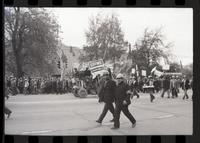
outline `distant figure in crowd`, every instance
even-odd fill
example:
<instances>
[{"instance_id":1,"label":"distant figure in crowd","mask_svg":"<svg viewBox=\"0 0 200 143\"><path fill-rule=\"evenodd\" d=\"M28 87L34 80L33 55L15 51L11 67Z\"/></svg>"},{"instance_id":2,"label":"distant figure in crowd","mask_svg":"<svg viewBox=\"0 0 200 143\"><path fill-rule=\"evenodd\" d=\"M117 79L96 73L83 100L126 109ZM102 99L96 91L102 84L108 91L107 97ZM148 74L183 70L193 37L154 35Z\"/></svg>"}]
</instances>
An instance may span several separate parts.
<instances>
[{"instance_id":1,"label":"distant figure in crowd","mask_svg":"<svg viewBox=\"0 0 200 143\"><path fill-rule=\"evenodd\" d=\"M163 91L161 95L162 99L164 96L165 92L167 92L168 96L169 99L170 97L170 80L168 76L165 76L164 80L163 81Z\"/></svg>"},{"instance_id":2,"label":"distant figure in crowd","mask_svg":"<svg viewBox=\"0 0 200 143\"><path fill-rule=\"evenodd\" d=\"M87 66L86 69L84 72L84 76L87 77L91 77L92 73L91 75L91 72Z\"/></svg>"},{"instance_id":3,"label":"distant figure in crowd","mask_svg":"<svg viewBox=\"0 0 200 143\"><path fill-rule=\"evenodd\" d=\"M100 116L96 122L98 123L102 123L102 122L108 111L108 110L112 113L113 117L113 119L110 121L112 122L114 121L114 105L113 107L114 97L116 85L115 81L111 80L110 76L109 78L109 73L107 71L103 73L103 79L102 79L98 95L99 97L99 102L104 102L105 104L102 112Z\"/></svg>"},{"instance_id":4,"label":"distant figure in crowd","mask_svg":"<svg viewBox=\"0 0 200 143\"><path fill-rule=\"evenodd\" d=\"M190 83L190 87L192 91L192 101L193 99L193 78L191 78Z\"/></svg>"},{"instance_id":5,"label":"distant figure in crowd","mask_svg":"<svg viewBox=\"0 0 200 143\"><path fill-rule=\"evenodd\" d=\"M131 92L129 86L129 85L124 82L124 79L122 74L118 74L116 78L117 80L117 85L115 89L115 105L116 103L114 114L115 115L114 118L114 127L110 128L112 129L116 129L120 128L120 123L119 118L120 120L120 115L121 111L123 112L125 116L129 119L132 124L132 127L135 127L136 123L136 121L134 117L133 117L129 111L128 107L131 103L130 96Z\"/></svg>"},{"instance_id":6,"label":"distant figure in crowd","mask_svg":"<svg viewBox=\"0 0 200 143\"><path fill-rule=\"evenodd\" d=\"M74 68L74 75L72 75L76 78L79 78L79 73L77 69L78 68Z\"/></svg>"},{"instance_id":7,"label":"distant figure in crowd","mask_svg":"<svg viewBox=\"0 0 200 143\"><path fill-rule=\"evenodd\" d=\"M171 80L170 81L170 87L172 94L172 98L178 97L177 93L178 95L177 90L178 87L177 82L175 78L175 76L172 76Z\"/></svg>"},{"instance_id":8,"label":"distant figure in crowd","mask_svg":"<svg viewBox=\"0 0 200 143\"><path fill-rule=\"evenodd\" d=\"M110 68L107 68L107 69L109 73L109 76L112 80L113 78L112 73Z\"/></svg>"},{"instance_id":9,"label":"distant figure in crowd","mask_svg":"<svg viewBox=\"0 0 200 143\"><path fill-rule=\"evenodd\" d=\"M183 88L184 92L183 101L186 97L187 100L189 97L187 93L188 90L190 86L189 83L189 79L185 77L187 76L184 75L183 84Z\"/></svg>"},{"instance_id":10,"label":"distant figure in crowd","mask_svg":"<svg viewBox=\"0 0 200 143\"><path fill-rule=\"evenodd\" d=\"M153 83L154 84L152 76L149 76L149 78L147 84L148 86L153 87L153 88L150 88L149 89L150 98L150 102L154 102L152 101L156 98L155 97L153 94L154 92L154 88L153 85L154 87Z\"/></svg>"},{"instance_id":11,"label":"distant figure in crowd","mask_svg":"<svg viewBox=\"0 0 200 143\"><path fill-rule=\"evenodd\" d=\"M129 82L129 84L131 92L133 92L134 97L135 96L137 96L137 98L139 98L139 94L137 92L137 88L136 90L137 86L136 84L137 84L134 76L131 76Z\"/></svg>"}]
</instances>

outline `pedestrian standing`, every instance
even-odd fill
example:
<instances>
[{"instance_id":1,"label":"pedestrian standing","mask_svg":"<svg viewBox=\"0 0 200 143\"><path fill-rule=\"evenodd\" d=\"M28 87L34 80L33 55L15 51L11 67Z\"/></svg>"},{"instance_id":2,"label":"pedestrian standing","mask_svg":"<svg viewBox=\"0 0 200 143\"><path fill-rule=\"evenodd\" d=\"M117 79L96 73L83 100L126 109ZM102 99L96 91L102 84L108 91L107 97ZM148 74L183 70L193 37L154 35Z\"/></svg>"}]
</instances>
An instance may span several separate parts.
<instances>
[{"instance_id":1,"label":"pedestrian standing","mask_svg":"<svg viewBox=\"0 0 200 143\"><path fill-rule=\"evenodd\" d=\"M154 94L153 96L154 90L154 82L152 76L149 76L148 79L147 85L149 86L148 91L150 95L150 102L154 102L153 101L155 98Z\"/></svg>"},{"instance_id":2,"label":"pedestrian standing","mask_svg":"<svg viewBox=\"0 0 200 143\"><path fill-rule=\"evenodd\" d=\"M177 97L177 83L174 76L172 76L172 79L170 81L170 87L172 95L172 99L173 98Z\"/></svg>"},{"instance_id":3,"label":"pedestrian standing","mask_svg":"<svg viewBox=\"0 0 200 143\"><path fill-rule=\"evenodd\" d=\"M184 92L183 101L186 97L187 100L189 97L188 95L187 92L189 88L189 80L184 74L183 87Z\"/></svg>"},{"instance_id":4,"label":"pedestrian standing","mask_svg":"<svg viewBox=\"0 0 200 143\"><path fill-rule=\"evenodd\" d=\"M132 93L130 89L129 85L124 82L124 78L122 74L118 74L116 78L117 78L117 84L115 90L115 103L116 107L115 105L114 116L114 127L110 128L112 129L116 129L120 128L120 123L119 118L120 120L120 115L121 111L123 112L125 116L129 119L132 124L132 127L135 127L136 123L136 121L135 119L130 112L128 108L129 105L131 104L130 95Z\"/></svg>"},{"instance_id":5,"label":"pedestrian standing","mask_svg":"<svg viewBox=\"0 0 200 143\"><path fill-rule=\"evenodd\" d=\"M24 93L25 95L29 94L29 82L27 78L26 78L24 82Z\"/></svg>"},{"instance_id":6,"label":"pedestrian standing","mask_svg":"<svg viewBox=\"0 0 200 143\"><path fill-rule=\"evenodd\" d=\"M155 77L154 84L153 82L154 88L157 94L160 90L161 84L159 78L157 77Z\"/></svg>"},{"instance_id":7,"label":"pedestrian standing","mask_svg":"<svg viewBox=\"0 0 200 143\"><path fill-rule=\"evenodd\" d=\"M33 81L33 88L34 94L37 94L37 81L36 77Z\"/></svg>"},{"instance_id":8,"label":"pedestrian standing","mask_svg":"<svg viewBox=\"0 0 200 143\"><path fill-rule=\"evenodd\" d=\"M103 79L102 79L98 95L99 97L99 102L103 102L105 103L104 106L103 110L101 114L98 119L98 120L95 121L98 123L102 123L102 122L108 111L108 110L112 113L113 117L112 122L114 121L114 105L113 107L114 97L116 85L115 81L111 80L110 76L109 78L109 74L106 70L103 74Z\"/></svg>"},{"instance_id":9,"label":"pedestrian standing","mask_svg":"<svg viewBox=\"0 0 200 143\"><path fill-rule=\"evenodd\" d=\"M20 77L18 81L18 85L19 93L22 94L23 94L24 82L22 77Z\"/></svg>"},{"instance_id":10,"label":"pedestrian standing","mask_svg":"<svg viewBox=\"0 0 200 143\"><path fill-rule=\"evenodd\" d=\"M165 76L165 79L163 81L163 91L161 95L162 99L164 96L165 92L167 92L168 96L169 99L170 97L170 81L169 76Z\"/></svg>"}]
</instances>

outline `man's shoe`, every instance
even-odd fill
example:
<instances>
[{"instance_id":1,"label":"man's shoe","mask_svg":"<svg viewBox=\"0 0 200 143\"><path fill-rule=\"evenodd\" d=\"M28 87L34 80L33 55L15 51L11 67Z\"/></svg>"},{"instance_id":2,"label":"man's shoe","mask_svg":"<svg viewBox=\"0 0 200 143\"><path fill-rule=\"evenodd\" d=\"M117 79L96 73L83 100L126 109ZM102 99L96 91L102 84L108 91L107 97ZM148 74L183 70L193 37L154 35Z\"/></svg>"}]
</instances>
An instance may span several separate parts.
<instances>
[{"instance_id":1,"label":"man's shoe","mask_svg":"<svg viewBox=\"0 0 200 143\"><path fill-rule=\"evenodd\" d=\"M150 95L150 99L152 103L155 98L153 95L152 95Z\"/></svg>"},{"instance_id":2,"label":"man's shoe","mask_svg":"<svg viewBox=\"0 0 200 143\"><path fill-rule=\"evenodd\" d=\"M114 122L114 119L113 119L111 120L110 121L110 122Z\"/></svg>"},{"instance_id":3,"label":"man's shoe","mask_svg":"<svg viewBox=\"0 0 200 143\"><path fill-rule=\"evenodd\" d=\"M111 129L116 130L114 129L119 129L119 127L112 127Z\"/></svg>"},{"instance_id":4,"label":"man's shoe","mask_svg":"<svg viewBox=\"0 0 200 143\"><path fill-rule=\"evenodd\" d=\"M102 122L98 120L96 120L96 122L101 124Z\"/></svg>"},{"instance_id":5,"label":"man's shoe","mask_svg":"<svg viewBox=\"0 0 200 143\"><path fill-rule=\"evenodd\" d=\"M136 125L136 121L133 125L132 123L132 127L133 129Z\"/></svg>"},{"instance_id":6,"label":"man's shoe","mask_svg":"<svg viewBox=\"0 0 200 143\"><path fill-rule=\"evenodd\" d=\"M7 118L9 118L11 113L13 112L9 112L7 116Z\"/></svg>"}]
</instances>

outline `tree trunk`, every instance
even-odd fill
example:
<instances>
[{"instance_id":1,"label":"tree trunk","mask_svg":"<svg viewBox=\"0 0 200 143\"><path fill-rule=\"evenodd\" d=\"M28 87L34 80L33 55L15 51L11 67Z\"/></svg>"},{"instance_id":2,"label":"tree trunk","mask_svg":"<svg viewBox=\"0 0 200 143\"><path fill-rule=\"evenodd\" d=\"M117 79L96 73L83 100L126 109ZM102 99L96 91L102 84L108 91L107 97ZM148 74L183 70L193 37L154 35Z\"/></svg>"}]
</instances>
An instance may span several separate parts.
<instances>
[{"instance_id":1,"label":"tree trunk","mask_svg":"<svg viewBox=\"0 0 200 143\"><path fill-rule=\"evenodd\" d=\"M23 73L21 59L19 53L19 51L16 51L14 52L15 54L16 65L17 75L15 76L19 77L23 76Z\"/></svg>"},{"instance_id":2,"label":"tree trunk","mask_svg":"<svg viewBox=\"0 0 200 143\"><path fill-rule=\"evenodd\" d=\"M19 48L21 48L22 40L21 38L20 41L17 37L19 24L19 18L20 10L19 6L16 10L15 8L16 15L16 19L14 27L14 30L12 34L12 47L14 52L16 67L16 75L17 77L21 77L23 74L22 70L21 57L20 57L21 55L19 54L21 49ZM18 45L17 43L18 40Z\"/></svg>"}]
</instances>

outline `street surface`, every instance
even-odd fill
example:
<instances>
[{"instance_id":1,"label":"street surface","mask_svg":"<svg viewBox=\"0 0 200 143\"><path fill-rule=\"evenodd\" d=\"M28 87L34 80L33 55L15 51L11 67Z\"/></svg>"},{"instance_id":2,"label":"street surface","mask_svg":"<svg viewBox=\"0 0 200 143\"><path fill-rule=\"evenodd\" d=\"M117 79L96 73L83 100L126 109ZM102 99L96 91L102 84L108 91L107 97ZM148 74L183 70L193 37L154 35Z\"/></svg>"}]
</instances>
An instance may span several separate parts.
<instances>
[{"instance_id":1,"label":"street surface","mask_svg":"<svg viewBox=\"0 0 200 143\"><path fill-rule=\"evenodd\" d=\"M166 93L164 98L159 97L161 93L155 94L156 98L153 103L151 103L149 94L140 93L140 97L138 100L135 96L132 100L132 103L129 107L130 111L137 121L136 127L132 128L129 120L121 113L120 123L121 121L120 129L116 130L110 129L114 124L108 121L112 119L111 113L109 111L100 126L96 121L102 111L104 104L98 102L98 96L90 95L86 98L75 98L72 94L56 95L22 95L12 96L7 100L5 101L6 106L11 109L13 113L11 115L7 120L5 115L5 134L32 135L63 135L61 136L70 135L191 135L193 132L193 103L191 99L192 92L190 89L189 94L190 99L182 100L183 92L179 93L179 97L174 99L168 99Z\"/></svg>"}]
</instances>

